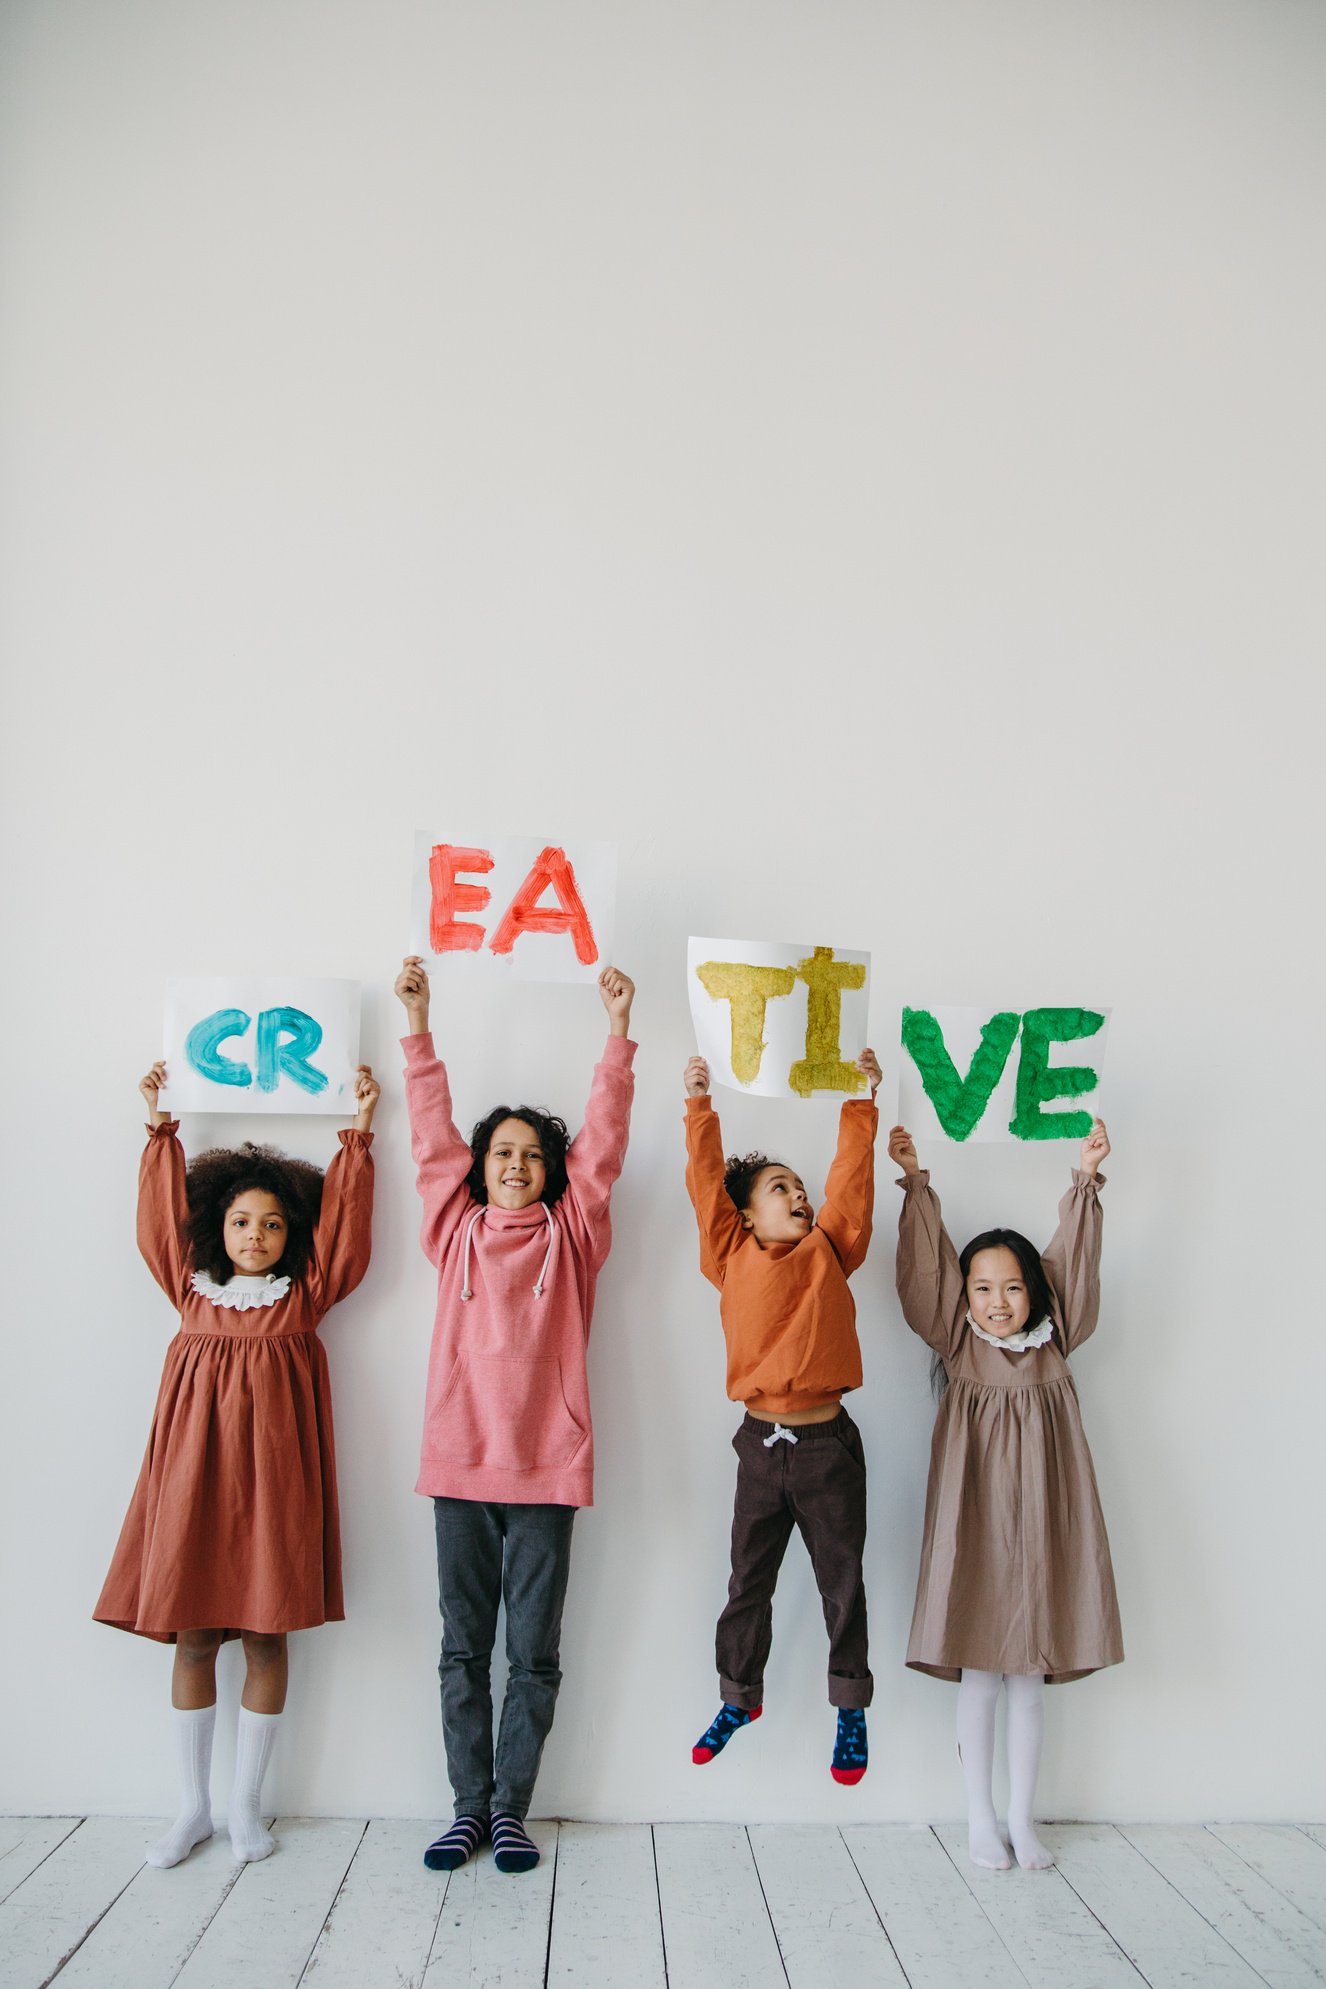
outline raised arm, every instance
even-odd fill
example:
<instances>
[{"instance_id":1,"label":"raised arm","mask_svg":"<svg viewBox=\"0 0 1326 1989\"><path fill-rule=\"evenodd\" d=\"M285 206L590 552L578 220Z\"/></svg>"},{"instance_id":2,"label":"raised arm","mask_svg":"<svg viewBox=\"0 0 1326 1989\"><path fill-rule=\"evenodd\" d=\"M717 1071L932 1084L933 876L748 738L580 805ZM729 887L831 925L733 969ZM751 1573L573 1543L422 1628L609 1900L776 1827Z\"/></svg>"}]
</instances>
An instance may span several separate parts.
<instances>
[{"instance_id":1,"label":"raised arm","mask_svg":"<svg viewBox=\"0 0 1326 1989\"><path fill-rule=\"evenodd\" d=\"M158 1092L165 1079L165 1063L159 1059L138 1086L148 1108L148 1141L140 1163L136 1237L140 1251L153 1276L174 1306L180 1304L184 1295L188 1212L185 1182L185 1158L177 1137L178 1123L158 1107Z\"/></svg>"},{"instance_id":2,"label":"raised arm","mask_svg":"<svg viewBox=\"0 0 1326 1989\"><path fill-rule=\"evenodd\" d=\"M636 1046L629 1036L630 1014L635 991L633 981L611 966L599 976L599 992L609 1019L609 1034L602 1057L595 1067L583 1125L567 1151L566 1164L569 1204L586 1227L595 1264L603 1263L611 1241L608 1214L611 1191L624 1165L634 1087L633 1062Z\"/></svg>"},{"instance_id":3,"label":"raised arm","mask_svg":"<svg viewBox=\"0 0 1326 1989\"><path fill-rule=\"evenodd\" d=\"M721 1125L708 1093L710 1079L708 1065L698 1056L691 1058L685 1070L687 1156L686 1187L697 1216L702 1274L721 1291L728 1261L745 1236L741 1218L724 1185L724 1160Z\"/></svg>"},{"instance_id":4,"label":"raised arm","mask_svg":"<svg viewBox=\"0 0 1326 1989\"><path fill-rule=\"evenodd\" d=\"M872 1235L874 1191L874 1147L879 1115L873 1099L882 1075L874 1051L867 1049L857 1063L871 1081L871 1100L847 1100L841 1108L837 1150L827 1178L824 1204L817 1217L817 1225L830 1240L847 1276L864 1261Z\"/></svg>"},{"instance_id":5,"label":"raised arm","mask_svg":"<svg viewBox=\"0 0 1326 1989\"><path fill-rule=\"evenodd\" d=\"M371 1252L371 1228L374 1188L374 1170L370 1152L372 1132L357 1125L339 1131L340 1147L326 1173L308 1277L310 1295L319 1317L356 1288L366 1272Z\"/></svg>"},{"instance_id":6,"label":"raised arm","mask_svg":"<svg viewBox=\"0 0 1326 1989\"><path fill-rule=\"evenodd\" d=\"M1073 1171L1072 1184L1060 1203L1058 1228L1041 1261L1053 1295L1056 1318L1066 1355L1071 1352L1094 1333L1099 1313L1099 1268L1102 1233L1102 1212L1098 1191L1105 1181L1098 1168L1111 1149L1103 1121L1097 1119L1083 1146L1080 1166Z\"/></svg>"},{"instance_id":7,"label":"raised arm","mask_svg":"<svg viewBox=\"0 0 1326 1989\"><path fill-rule=\"evenodd\" d=\"M895 1126L890 1134L889 1155L903 1170L904 1201L899 1223L896 1270L897 1288L906 1323L941 1357L951 1358L957 1349L965 1314L965 1287L957 1255L943 1223L939 1199L929 1184L929 1172L919 1168L914 1144L904 1128Z\"/></svg>"},{"instance_id":8,"label":"raised arm","mask_svg":"<svg viewBox=\"0 0 1326 1989\"><path fill-rule=\"evenodd\" d=\"M406 1098L419 1193L423 1203L421 1244L431 1262L439 1264L448 1237L472 1201L466 1182L472 1163L470 1148L454 1124L447 1069L437 1056L429 1026L429 982L420 957L408 956L394 988L406 1008L410 1032L402 1041L405 1057Z\"/></svg>"}]
</instances>

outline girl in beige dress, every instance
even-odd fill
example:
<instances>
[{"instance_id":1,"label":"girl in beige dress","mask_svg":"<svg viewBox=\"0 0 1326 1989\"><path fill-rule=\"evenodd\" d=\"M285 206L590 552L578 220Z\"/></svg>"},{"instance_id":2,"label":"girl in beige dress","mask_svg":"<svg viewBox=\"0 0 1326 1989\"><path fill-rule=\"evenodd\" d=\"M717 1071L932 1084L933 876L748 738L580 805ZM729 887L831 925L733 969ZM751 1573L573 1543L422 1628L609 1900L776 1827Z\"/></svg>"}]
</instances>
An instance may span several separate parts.
<instances>
[{"instance_id":1,"label":"girl in beige dress","mask_svg":"<svg viewBox=\"0 0 1326 1989\"><path fill-rule=\"evenodd\" d=\"M933 1437L917 1595L907 1657L908 1666L958 1683L958 1744L968 1796L970 1856L982 1868L1009 1869L1010 1857L995 1816L992 1789L995 1708L1001 1683L1006 1691L1010 1794L1007 1827L1019 1866L1044 1870L1054 1862L1034 1830L1033 1813L1043 1726L1043 1684L1067 1682L1122 1660L1123 1650L1110 1556L1093 1467L1066 1358L1095 1330L1099 1308L1100 1165L1110 1150L1104 1122L1096 1119L1060 1208L1058 1229L1043 1257L1018 1232L994 1229L974 1238L959 1257L942 1223L940 1205L905 1127L892 1129L889 1154L904 1173L896 1279L906 1322L932 1349L945 1380Z\"/></svg>"}]
</instances>

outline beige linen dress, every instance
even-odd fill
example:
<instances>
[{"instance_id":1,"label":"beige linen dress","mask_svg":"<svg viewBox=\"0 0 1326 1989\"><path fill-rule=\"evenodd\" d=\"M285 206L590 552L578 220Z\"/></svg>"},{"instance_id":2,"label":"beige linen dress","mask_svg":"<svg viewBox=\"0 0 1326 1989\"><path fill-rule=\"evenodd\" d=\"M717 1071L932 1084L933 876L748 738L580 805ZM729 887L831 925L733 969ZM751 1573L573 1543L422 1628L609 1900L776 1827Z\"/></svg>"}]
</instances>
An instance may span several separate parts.
<instances>
[{"instance_id":1,"label":"beige linen dress","mask_svg":"<svg viewBox=\"0 0 1326 1989\"><path fill-rule=\"evenodd\" d=\"M965 1283L926 1170L904 1178L896 1280L906 1322L943 1360L950 1382L938 1409L933 1438L916 1600L906 1663L939 1678L957 1681L963 1668L1024 1675L1042 1673L1050 1683L1066 1682L1122 1660L1123 1649L1109 1546L1075 1388L1065 1358L1093 1332L1099 1311L1100 1180L1078 1171L1060 1205L1058 1230L1041 1261L1052 1293L1053 1337L1041 1346L1013 1352L978 1338L968 1323Z\"/></svg>"}]
</instances>

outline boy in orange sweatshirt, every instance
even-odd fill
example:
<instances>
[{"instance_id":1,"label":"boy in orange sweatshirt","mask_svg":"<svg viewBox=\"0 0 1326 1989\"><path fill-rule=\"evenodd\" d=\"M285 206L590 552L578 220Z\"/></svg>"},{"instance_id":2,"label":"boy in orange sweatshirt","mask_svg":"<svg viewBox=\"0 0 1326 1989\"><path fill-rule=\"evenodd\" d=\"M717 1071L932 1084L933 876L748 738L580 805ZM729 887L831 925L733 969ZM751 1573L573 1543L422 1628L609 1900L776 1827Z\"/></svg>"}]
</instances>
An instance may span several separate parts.
<instances>
[{"instance_id":1,"label":"boy in orange sweatshirt","mask_svg":"<svg viewBox=\"0 0 1326 1989\"><path fill-rule=\"evenodd\" d=\"M736 1731L762 1713L764 1668L771 1645L773 1592L793 1525L799 1529L811 1557L829 1636L828 1698L839 1714L831 1774L840 1783L859 1783L868 1765L865 1711L872 1697L862 1559L866 1527L866 1470L860 1436L840 1397L863 1380L854 1305L847 1281L866 1255L871 1235L879 1062L868 1048L857 1063L870 1082L871 1099L848 1100L842 1107L837 1151L818 1218L796 1172L761 1153L724 1160L720 1123L709 1096L710 1068L698 1055L686 1064L687 1186L699 1225L701 1270L721 1293L720 1315L727 1344L727 1393L748 1411L732 1442L738 1461L728 1602L717 1623L716 1652L723 1705L692 1753L696 1764L709 1763Z\"/></svg>"}]
</instances>

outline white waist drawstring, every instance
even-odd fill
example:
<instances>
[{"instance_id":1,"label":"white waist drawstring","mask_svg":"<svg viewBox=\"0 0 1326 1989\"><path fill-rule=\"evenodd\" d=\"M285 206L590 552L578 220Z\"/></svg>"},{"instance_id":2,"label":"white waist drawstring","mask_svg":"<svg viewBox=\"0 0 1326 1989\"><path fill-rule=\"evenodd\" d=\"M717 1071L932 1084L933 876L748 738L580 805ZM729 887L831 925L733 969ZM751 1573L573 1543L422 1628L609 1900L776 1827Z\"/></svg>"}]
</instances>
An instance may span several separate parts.
<instances>
[{"instance_id":1,"label":"white waist drawstring","mask_svg":"<svg viewBox=\"0 0 1326 1989\"><path fill-rule=\"evenodd\" d=\"M473 1212L466 1226L463 1247L461 1300L467 1302L473 1295L470 1280L470 1264L473 1232L485 1213L481 1206ZM556 1227L551 1211L546 1204L541 1204L547 1227L547 1244L541 1268L533 1288L533 1294L537 1299L542 1297L556 1239Z\"/></svg>"},{"instance_id":2,"label":"white waist drawstring","mask_svg":"<svg viewBox=\"0 0 1326 1989\"><path fill-rule=\"evenodd\" d=\"M462 1289L461 1296L463 1302L473 1297L470 1285L470 1261L471 1245L474 1228L481 1219L483 1211L480 1207L471 1216L466 1227L463 1246Z\"/></svg>"},{"instance_id":3,"label":"white waist drawstring","mask_svg":"<svg viewBox=\"0 0 1326 1989\"><path fill-rule=\"evenodd\" d=\"M792 1430L776 1422L772 1433L763 1440L763 1447L770 1448L780 1439L794 1445L798 1442L798 1438Z\"/></svg>"},{"instance_id":4,"label":"white waist drawstring","mask_svg":"<svg viewBox=\"0 0 1326 1989\"><path fill-rule=\"evenodd\" d=\"M548 1237L547 1246L538 1279L533 1287L533 1293L536 1298L542 1298L544 1285L553 1251L556 1233L554 1221L550 1209L543 1203L543 1210L547 1223Z\"/></svg>"}]
</instances>

